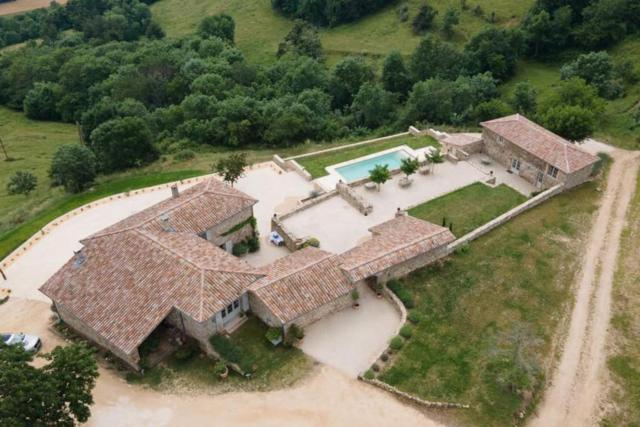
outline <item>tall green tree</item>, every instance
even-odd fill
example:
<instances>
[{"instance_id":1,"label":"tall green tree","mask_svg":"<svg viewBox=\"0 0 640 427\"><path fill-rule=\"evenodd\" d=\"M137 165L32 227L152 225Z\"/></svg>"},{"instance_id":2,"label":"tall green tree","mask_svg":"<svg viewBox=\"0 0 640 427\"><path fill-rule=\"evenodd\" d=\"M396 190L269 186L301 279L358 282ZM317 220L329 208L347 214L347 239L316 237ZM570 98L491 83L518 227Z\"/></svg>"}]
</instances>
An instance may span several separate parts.
<instances>
[{"instance_id":1,"label":"tall green tree","mask_svg":"<svg viewBox=\"0 0 640 427\"><path fill-rule=\"evenodd\" d=\"M59 84L48 82L37 82L31 90L25 95L23 106L24 111L27 117L40 120L54 120L58 118L57 103L60 99L62 94L62 89Z\"/></svg>"},{"instance_id":2,"label":"tall green tree","mask_svg":"<svg viewBox=\"0 0 640 427\"><path fill-rule=\"evenodd\" d=\"M427 31L433 27L435 18L439 12L427 3L423 3L419 8L417 13L412 22L412 28L415 34L422 34Z\"/></svg>"},{"instance_id":3,"label":"tall green tree","mask_svg":"<svg viewBox=\"0 0 640 427\"><path fill-rule=\"evenodd\" d=\"M285 37L285 39L279 45L277 55L279 57L289 53L300 55L308 56L315 59L322 59L322 47L319 34L316 28L307 22L300 20L296 20L293 27Z\"/></svg>"},{"instance_id":4,"label":"tall green tree","mask_svg":"<svg viewBox=\"0 0 640 427\"><path fill-rule=\"evenodd\" d=\"M524 115L531 115L535 114L537 107L537 89L528 81L524 81L516 84L511 100L511 104L516 111Z\"/></svg>"},{"instance_id":5,"label":"tall green tree","mask_svg":"<svg viewBox=\"0 0 640 427\"><path fill-rule=\"evenodd\" d=\"M360 89L362 85L373 80L374 74L372 67L360 56L349 56L341 61L335 66L331 80L331 92L333 95L333 100L335 108L342 108L351 104L353 99Z\"/></svg>"},{"instance_id":6,"label":"tall green tree","mask_svg":"<svg viewBox=\"0 0 640 427\"><path fill-rule=\"evenodd\" d=\"M100 168L105 171L110 172L143 165L155 160L158 156L157 150L152 143L152 134L146 121L138 117L125 117L109 120L99 125L91 134L91 148L95 152Z\"/></svg>"},{"instance_id":7,"label":"tall green tree","mask_svg":"<svg viewBox=\"0 0 640 427\"><path fill-rule=\"evenodd\" d=\"M510 77L515 73L517 62L523 52L525 47L523 34L519 29L501 29L490 27L476 34L465 46L465 52L467 55L469 69L474 73L491 72L496 79L501 80L505 80Z\"/></svg>"},{"instance_id":8,"label":"tall green tree","mask_svg":"<svg viewBox=\"0 0 640 427\"><path fill-rule=\"evenodd\" d=\"M384 89L392 93L398 94L402 97L406 96L406 95L411 88L412 82L408 71L405 65L403 57L399 51L392 51L385 59L383 66L382 74L381 78Z\"/></svg>"},{"instance_id":9,"label":"tall green tree","mask_svg":"<svg viewBox=\"0 0 640 427\"><path fill-rule=\"evenodd\" d=\"M217 37L232 44L234 43L235 35L235 22L231 16L224 14L215 15L206 17L200 22L197 33L203 37Z\"/></svg>"},{"instance_id":10,"label":"tall green tree","mask_svg":"<svg viewBox=\"0 0 640 427\"><path fill-rule=\"evenodd\" d=\"M91 150L85 146L77 144L61 145L55 152L53 156L49 173L54 185L61 185L69 192L79 192L88 187L94 180L96 176L97 165L95 156Z\"/></svg>"},{"instance_id":11,"label":"tall green tree","mask_svg":"<svg viewBox=\"0 0 640 427\"><path fill-rule=\"evenodd\" d=\"M380 126L389 120L393 111L394 107L392 94L386 91L377 84L369 83L365 83L361 87L352 104L351 109L357 124L373 129Z\"/></svg>"},{"instance_id":12,"label":"tall green tree","mask_svg":"<svg viewBox=\"0 0 640 427\"><path fill-rule=\"evenodd\" d=\"M369 176L370 180L376 184L379 192L382 185L388 181L391 177L391 173L390 173L388 165L384 164L376 164L373 169L369 171Z\"/></svg>"},{"instance_id":13,"label":"tall green tree","mask_svg":"<svg viewBox=\"0 0 640 427\"><path fill-rule=\"evenodd\" d=\"M427 35L421 39L419 44L413 52L410 61L410 69L412 77L414 81L420 81L435 77L438 77L453 80L463 73L466 64L466 57L455 46L432 35Z\"/></svg>"},{"instance_id":14,"label":"tall green tree","mask_svg":"<svg viewBox=\"0 0 640 427\"><path fill-rule=\"evenodd\" d=\"M223 177L223 180L233 186L242 177L247 166L247 158L246 153L232 153L232 154L224 158L219 159L215 165L214 170Z\"/></svg>"},{"instance_id":15,"label":"tall green tree","mask_svg":"<svg viewBox=\"0 0 640 427\"><path fill-rule=\"evenodd\" d=\"M449 38L453 37L454 31L454 27L459 24L459 14L458 10L450 6L445 13L443 17L442 28L445 35Z\"/></svg>"},{"instance_id":16,"label":"tall green tree","mask_svg":"<svg viewBox=\"0 0 640 427\"><path fill-rule=\"evenodd\" d=\"M6 426L73 426L87 421L91 415L90 406L93 402L92 392L98 375L98 368L91 351L83 344L73 344L63 347L56 347L52 352L39 357L49 362L40 368L32 365L34 354L27 352L19 346L7 346L0 343L0 418Z\"/></svg>"}]
</instances>

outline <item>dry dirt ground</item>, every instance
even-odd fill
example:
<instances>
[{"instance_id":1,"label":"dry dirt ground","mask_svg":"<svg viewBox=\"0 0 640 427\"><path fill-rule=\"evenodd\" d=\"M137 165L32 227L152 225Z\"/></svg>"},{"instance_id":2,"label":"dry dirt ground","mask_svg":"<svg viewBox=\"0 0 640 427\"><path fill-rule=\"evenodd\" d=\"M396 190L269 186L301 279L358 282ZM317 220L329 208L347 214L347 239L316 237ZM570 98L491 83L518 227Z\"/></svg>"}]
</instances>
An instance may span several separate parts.
<instances>
[{"instance_id":1,"label":"dry dirt ground","mask_svg":"<svg viewBox=\"0 0 640 427\"><path fill-rule=\"evenodd\" d=\"M94 393L95 400L88 426L120 427L205 426L225 425L242 426L316 427L325 426L417 426L434 427L442 425L431 420L417 410L400 402L386 393L349 377L330 367L324 366L318 368L307 378L292 388L267 392L243 392L214 395L201 394L179 395L166 394L126 383L123 379L112 371L101 367L100 374ZM46 302L17 298L12 298L0 308L0 325L8 330L21 330L28 326L30 332L37 334L43 338L43 351L49 351L64 341L50 330L50 307Z\"/></svg>"},{"instance_id":2,"label":"dry dirt ground","mask_svg":"<svg viewBox=\"0 0 640 427\"><path fill-rule=\"evenodd\" d=\"M28 11L35 9L47 7L51 4L51 0L16 0L3 3L0 3L0 16L9 15L15 14ZM60 4L65 4L68 0L56 0Z\"/></svg>"},{"instance_id":3,"label":"dry dirt ground","mask_svg":"<svg viewBox=\"0 0 640 427\"><path fill-rule=\"evenodd\" d=\"M567 335L559 362L545 396L530 424L532 426L584 426L597 424L597 404L602 388L602 381L606 374L606 353L605 342L609 326L612 286L621 235L625 222L625 217L633 194L640 161L640 153L617 151L611 154L615 161L611 168L601 206L595 220L576 288L576 295Z\"/></svg>"}]
</instances>

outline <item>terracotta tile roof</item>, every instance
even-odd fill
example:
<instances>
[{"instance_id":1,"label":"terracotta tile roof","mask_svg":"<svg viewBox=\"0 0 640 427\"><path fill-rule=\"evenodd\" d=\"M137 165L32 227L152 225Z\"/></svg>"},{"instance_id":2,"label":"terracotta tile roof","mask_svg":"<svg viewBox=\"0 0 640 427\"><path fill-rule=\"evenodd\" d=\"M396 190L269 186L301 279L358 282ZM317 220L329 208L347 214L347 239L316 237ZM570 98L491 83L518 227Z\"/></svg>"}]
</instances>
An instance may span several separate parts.
<instances>
[{"instance_id":1,"label":"terracotta tile roof","mask_svg":"<svg viewBox=\"0 0 640 427\"><path fill-rule=\"evenodd\" d=\"M197 234L255 204L257 200L215 179L211 178L184 191L176 198L172 197L133 215L89 237L88 239L96 237L142 227L160 230L168 228L178 232L189 232Z\"/></svg>"},{"instance_id":2,"label":"terracotta tile roof","mask_svg":"<svg viewBox=\"0 0 640 427\"><path fill-rule=\"evenodd\" d=\"M200 227L196 221L204 221L201 231L229 216L228 208L233 215L256 201L221 183L210 180L186 191L178 198L162 202L84 240L84 247L39 289L46 295L66 308L99 335L127 354L131 353L168 314L174 307L199 322L206 321L230 302L238 298L250 285L263 276L246 263L194 234L193 227ZM168 211L175 221L170 223L176 231L165 231L163 227L157 225L157 217ZM206 209L210 211L188 212L189 209ZM198 208L192 207L199 202L205 202ZM208 205L213 199L218 203ZM195 219L199 214L203 219Z\"/></svg>"},{"instance_id":3,"label":"terracotta tile roof","mask_svg":"<svg viewBox=\"0 0 640 427\"><path fill-rule=\"evenodd\" d=\"M584 151L570 142L519 114L516 114L480 123L480 125L490 130L538 158L566 173L571 173L579 170L596 162L598 158Z\"/></svg>"},{"instance_id":4,"label":"terracotta tile roof","mask_svg":"<svg viewBox=\"0 0 640 427\"><path fill-rule=\"evenodd\" d=\"M441 141L447 144L456 146L461 147L478 142L482 140L482 133L452 133L454 134L449 134Z\"/></svg>"},{"instance_id":5,"label":"terracotta tile roof","mask_svg":"<svg viewBox=\"0 0 640 427\"><path fill-rule=\"evenodd\" d=\"M373 235L372 239L366 241L341 255L341 266L353 283L380 273L388 268L438 248L455 240L454 235L446 228L409 216L400 216L370 229Z\"/></svg>"},{"instance_id":6,"label":"terracotta tile roof","mask_svg":"<svg viewBox=\"0 0 640 427\"><path fill-rule=\"evenodd\" d=\"M307 247L278 260L260 270L266 276L250 286L250 290L284 323L294 320L304 314L322 306L350 292L353 288L351 284L339 266L341 260L338 256L312 247Z\"/></svg>"}]
</instances>

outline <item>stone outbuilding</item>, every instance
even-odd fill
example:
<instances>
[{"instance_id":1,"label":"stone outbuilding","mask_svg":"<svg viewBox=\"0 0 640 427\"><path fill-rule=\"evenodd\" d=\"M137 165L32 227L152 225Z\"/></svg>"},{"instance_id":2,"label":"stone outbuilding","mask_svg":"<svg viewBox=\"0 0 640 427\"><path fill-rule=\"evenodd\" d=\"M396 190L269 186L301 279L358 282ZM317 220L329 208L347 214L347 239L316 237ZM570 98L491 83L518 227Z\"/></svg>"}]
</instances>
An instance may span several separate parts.
<instances>
[{"instance_id":1,"label":"stone outbuilding","mask_svg":"<svg viewBox=\"0 0 640 427\"><path fill-rule=\"evenodd\" d=\"M513 173L520 176L538 188L543 189L549 188L558 184L563 184L567 189L588 181L599 158L586 152L574 144L559 136L519 114L480 123L483 129L482 135L483 145L482 151L506 167Z\"/></svg>"}]
</instances>

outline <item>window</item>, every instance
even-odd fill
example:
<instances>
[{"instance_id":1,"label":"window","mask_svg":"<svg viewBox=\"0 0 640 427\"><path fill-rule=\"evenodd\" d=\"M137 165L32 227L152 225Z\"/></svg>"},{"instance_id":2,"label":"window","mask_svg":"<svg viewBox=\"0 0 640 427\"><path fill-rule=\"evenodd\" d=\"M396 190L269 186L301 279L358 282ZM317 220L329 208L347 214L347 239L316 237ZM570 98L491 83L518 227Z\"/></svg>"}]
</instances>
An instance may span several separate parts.
<instances>
[{"instance_id":1,"label":"window","mask_svg":"<svg viewBox=\"0 0 640 427\"><path fill-rule=\"evenodd\" d=\"M236 309L239 307L239 300L235 300L233 303L233 308Z\"/></svg>"},{"instance_id":2,"label":"window","mask_svg":"<svg viewBox=\"0 0 640 427\"><path fill-rule=\"evenodd\" d=\"M512 170L520 170L521 166L521 163L519 159L514 158L513 160L512 158Z\"/></svg>"},{"instance_id":3,"label":"window","mask_svg":"<svg viewBox=\"0 0 640 427\"><path fill-rule=\"evenodd\" d=\"M233 311L233 307L231 304L227 306L227 313L229 314Z\"/></svg>"},{"instance_id":4,"label":"window","mask_svg":"<svg viewBox=\"0 0 640 427\"><path fill-rule=\"evenodd\" d=\"M221 312L222 318L225 318L226 316L226 309L223 309Z\"/></svg>"},{"instance_id":5,"label":"window","mask_svg":"<svg viewBox=\"0 0 640 427\"><path fill-rule=\"evenodd\" d=\"M547 172L548 175L554 178L556 178L558 174L559 170L556 167L549 165Z\"/></svg>"}]
</instances>

